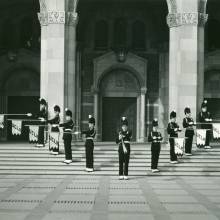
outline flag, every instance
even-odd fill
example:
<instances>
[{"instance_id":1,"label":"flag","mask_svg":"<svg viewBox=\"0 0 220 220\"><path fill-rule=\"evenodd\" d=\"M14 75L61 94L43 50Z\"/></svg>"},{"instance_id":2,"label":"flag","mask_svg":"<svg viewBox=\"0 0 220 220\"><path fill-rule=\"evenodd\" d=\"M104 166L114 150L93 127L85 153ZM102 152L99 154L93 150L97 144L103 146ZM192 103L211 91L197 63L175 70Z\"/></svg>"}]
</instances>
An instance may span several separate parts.
<instances>
[{"instance_id":1,"label":"flag","mask_svg":"<svg viewBox=\"0 0 220 220\"><path fill-rule=\"evenodd\" d=\"M2 128L3 130L4 126L4 115L2 114L0 114L0 128Z\"/></svg>"},{"instance_id":2,"label":"flag","mask_svg":"<svg viewBox=\"0 0 220 220\"><path fill-rule=\"evenodd\" d=\"M12 121L12 135L21 135L22 127L22 121L20 120L15 119L13 120Z\"/></svg>"},{"instance_id":3,"label":"flag","mask_svg":"<svg viewBox=\"0 0 220 220\"><path fill-rule=\"evenodd\" d=\"M196 132L196 142L198 147L203 146L205 146L206 136L206 129L197 129Z\"/></svg>"},{"instance_id":4,"label":"flag","mask_svg":"<svg viewBox=\"0 0 220 220\"><path fill-rule=\"evenodd\" d=\"M37 142L38 138L38 134L39 126L37 125L29 125L29 141L32 142Z\"/></svg>"},{"instance_id":5,"label":"flag","mask_svg":"<svg viewBox=\"0 0 220 220\"><path fill-rule=\"evenodd\" d=\"M219 139L220 137L220 123L214 123L213 126L213 138L215 139Z\"/></svg>"},{"instance_id":6,"label":"flag","mask_svg":"<svg viewBox=\"0 0 220 220\"><path fill-rule=\"evenodd\" d=\"M60 148L59 147L59 132L50 132L49 137L49 149L52 150Z\"/></svg>"},{"instance_id":7,"label":"flag","mask_svg":"<svg viewBox=\"0 0 220 220\"><path fill-rule=\"evenodd\" d=\"M183 138L176 138L174 139L175 141L175 154L179 156L182 156L184 151L184 143L185 139Z\"/></svg>"}]
</instances>

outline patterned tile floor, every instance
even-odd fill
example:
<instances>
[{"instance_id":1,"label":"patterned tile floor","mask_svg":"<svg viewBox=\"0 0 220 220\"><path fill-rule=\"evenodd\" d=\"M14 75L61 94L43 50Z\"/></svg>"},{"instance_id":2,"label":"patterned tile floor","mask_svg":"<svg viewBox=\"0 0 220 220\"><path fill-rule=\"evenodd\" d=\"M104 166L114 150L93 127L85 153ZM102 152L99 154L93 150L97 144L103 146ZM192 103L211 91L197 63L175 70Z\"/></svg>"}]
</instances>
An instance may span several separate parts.
<instances>
[{"instance_id":1,"label":"patterned tile floor","mask_svg":"<svg viewBox=\"0 0 220 220\"><path fill-rule=\"evenodd\" d=\"M62 220L116 220L149 220L153 219L158 220L198 220L215 220L220 219L220 177L132 177L127 181L119 181L117 177L101 176L51 176L47 175L39 176L35 175L31 176L10 175L0 176L0 220Z\"/></svg>"}]
</instances>

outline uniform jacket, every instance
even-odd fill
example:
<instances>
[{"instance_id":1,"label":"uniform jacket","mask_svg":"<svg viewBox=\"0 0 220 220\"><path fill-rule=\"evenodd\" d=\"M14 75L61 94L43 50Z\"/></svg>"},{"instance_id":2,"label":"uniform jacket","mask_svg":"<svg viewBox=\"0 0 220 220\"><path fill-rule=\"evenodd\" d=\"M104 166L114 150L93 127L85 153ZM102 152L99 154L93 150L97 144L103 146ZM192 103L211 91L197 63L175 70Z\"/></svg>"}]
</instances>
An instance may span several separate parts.
<instances>
[{"instance_id":1,"label":"uniform jacket","mask_svg":"<svg viewBox=\"0 0 220 220\"><path fill-rule=\"evenodd\" d=\"M63 127L64 134L63 135L63 139L67 139L72 137L72 130L74 126L73 120L72 119L64 123L60 124L59 123L59 127Z\"/></svg>"},{"instance_id":2,"label":"uniform jacket","mask_svg":"<svg viewBox=\"0 0 220 220\"><path fill-rule=\"evenodd\" d=\"M116 139L116 143L120 145L121 143L122 145L122 140L119 140L119 135L121 134L123 137L123 141L126 142L130 142L132 137L132 131L128 130L129 131L121 131L123 130L119 131L118 135Z\"/></svg>"},{"instance_id":3,"label":"uniform jacket","mask_svg":"<svg viewBox=\"0 0 220 220\"><path fill-rule=\"evenodd\" d=\"M160 132L156 131L151 131L148 137L148 142L152 142L151 145L151 146L155 146L156 148L156 146L160 146L160 142L164 139L163 138Z\"/></svg>"},{"instance_id":4,"label":"uniform jacket","mask_svg":"<svg viewBox=\"0 0 220 220\"><path fill-rule=\"evenodd\" d=\"M212 127L212 125L206 123L210 123L211 122L207 122L206 119L212 119L210 112L201 112L200 111L199 115L198 119L199 117L199 122L202 123L201 126L202 129L211 129Z\"/></svg>"},{"instance_id":5,"label":"uniform jacket","mask_svg":"<svg viewBox=\"0 0 220 220\"><path fill-rule=\"evenodd\" d=\"M185 134L186 137L193 136L194 134L194 130L192 124L193 126L194 122L193 119L189 117L185 117L183 120L183 127L186 129Z\"/></svg>"},{"instance_id":6,"label":"uniform jacket","mask_svg":"<svg viewBox=\"0 0 220 220\"><path fill-rule=\"evenodd\" d=\"M52 125L57 125L57 127L52 127L51 130L53 132L59 132L59 129L60 117L61 116L57 115L55 117L49 120L47 120L48 123Z\"/></svg>"},{"instance_id":7,"label":"uniform jacket","mask_svg":"<svg viewBox=\"0 0 220 220\"><path fill-rule=\"evenodd\" d=\"M180 129L178 124L175 122L171 122L168 124L167 131L171 138L172 137L178 137L178 132L182 130Z\"/></svg>"}]
</instances>

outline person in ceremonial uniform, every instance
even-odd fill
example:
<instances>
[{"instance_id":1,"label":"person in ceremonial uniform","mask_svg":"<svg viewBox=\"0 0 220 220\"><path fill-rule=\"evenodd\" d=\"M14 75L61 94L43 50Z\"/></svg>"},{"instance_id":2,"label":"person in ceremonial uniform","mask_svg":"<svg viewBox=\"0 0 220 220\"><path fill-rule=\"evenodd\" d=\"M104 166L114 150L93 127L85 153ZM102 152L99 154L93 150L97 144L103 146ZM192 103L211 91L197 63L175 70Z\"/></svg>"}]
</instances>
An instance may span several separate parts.
<instances>
[{"instance_id":1,"label":"person in ceremonial uniform","mask_svg":"<svg viewBox=\"0 0 220 220\"><path fill-rule=\"evenodd\" d=\"M53 118L48 120L47 122L50 124L51 124L51 130L52 134L54 132L59 133L59 129L60 117L60 107L57 105L55 105L54 108L54 116ZM59 140L55 140L53 137L49 136L49 149L53 155L58 155L59 153ZM51 142L54 142L52 145Z\"/></svg>"},{"instance_id":2,"label":"person in ceremonial uniform","mask_svg":"<svg viewBox=\"0 0 220 220\"><path fill-rule=\"evenodd\" d=\"M158 172L159 172L158 167L157 169L159 158L161 147L161 142L163 139L161 134L158 130L158 120L156 119L154 119L152 123L153 128L148 137L148 141L151 142L151 169L153 173Z\"/></svg>"},{"instance_id":3,"label":"person in ceremonial uniform","mask_svg":"<svg viewBox=\"0 0 220 220\"><path fill-rule=\"evenodd\" d=\"M94 170L94 158L93 154L94 150L94 139L96 135L95 124L95 118L90 115L89 116L88 124L89 126L88 130L82 132L83 136L84 134L86 139L85 144L86 163L86 172L93 172Z\"/></svg>"},{"instance_id":4,"label":"person in ceremonial uniform","mask_svg":"<svg viewBox=\"0 0 220 220\"><path fill-rule=\"evenodd\" d=\"M128 121L126 117L122 117L121 122L121 130L120 130L116 139L116 143L119 144L118 152L119 158L119 179L122 180L128 180L128 171L130 155L130 143L132 136L132 131L128 129Z\"/></svg>"},{"instance_id":5,"label":"person in ceremonial uniform","mask_svg":"<svg viewBox=\"0 0 220 220\"><path fill-rule=\"evenodd\" d=\"M71 147L72 137L72 130L74 126L74 123L72 119L72 113L69 109L65 109L66 118L66 122L58 125L60 126L58 127L62 127L64 132L63 135L64 144L65 154L65 160L63 162L67 164L70 164L72 161L72 151Z\"/></svg>"},{"instance_id":6,"label":"person in ceremonial uniform","mask_svg":"<svg viewBox=\"0 0 220 220\"><path fill-rule=\"evenodd\" d=\"M187 156L191 156L192 154L192 147L194 132L193 126L195 125L192 117L191 116L191 111L189 107L187 107L184 109L185 117L183 120L183 128L187 129L185 131L185 155Z\"/></svg>"},{"instance_id":7,"label":"person in ceremonial uniform","mask_svg":"<svg viewBox=\"0 0 220 220\"><path fill-rule=\"evenodd\" d=\"M175 138L179 137L178 136L178 132L181 132L181 130L179 126L176 121L176 112L174 111L173 110L170 114L170 122L168 124L167 131L169 136L170 150L170 163L174 164L177 163L178 163L177 156L175 153Z\"/></svg>"},{"instance_id":8,"label":"person in ceremonial uniform","mask_svg":"<svg viewBox=\"0 0 220 220\"><path fill-rule=\"evenodd\" d=\"M44 135L45 127L48 113L47 115L47 103L45 99L41 98L39 99L40 103L40 110L38 114L37 115L37 120L38 118L41 122L39 123L38 136L38 141L36 146L39 147L44 147L45 142L44 141Z\"/></svg>"},{"instance_id":9,"label":"person in ceremonial uniform","mask_svg":"<svg viewBox=\"0 0 220 220\"><path fill-rule=\"evenodd\" d=\"M201 124L201 129L206 129L206 136L205 147L203 148L208 149L210 149L211 148L210 143L211 136L212 124L211 125L212 121L212 117L210 113L211 112L208 112L207 104L207 100L204 100L201 106L201 112L200 112L198 117L199 121Z\"/></svg>"}]
</instances>

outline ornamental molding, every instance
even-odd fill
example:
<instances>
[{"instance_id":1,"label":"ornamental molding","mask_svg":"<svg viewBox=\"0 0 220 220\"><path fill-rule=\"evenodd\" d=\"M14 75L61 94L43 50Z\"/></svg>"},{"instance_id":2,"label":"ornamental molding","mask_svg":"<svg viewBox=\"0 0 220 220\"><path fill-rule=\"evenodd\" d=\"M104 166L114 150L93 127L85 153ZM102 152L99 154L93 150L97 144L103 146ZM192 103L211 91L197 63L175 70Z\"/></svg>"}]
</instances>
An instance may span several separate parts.
<instances>
[{"instance_id":1,"label":"ornamental molding","mask_svg":"<svg viewBox=\"0 0 220 220\"><path fill-rule=\"evenodd\" d=\"M175 27L186 25L191 25L204 26L208 19L208 15L204 13L199 13L188 12L184 13L178 13L168 14L167 19L167 23L170 28Z\"/></svg>"},{"instance_id":2,"label":"ornamental molding","mask_svg":"<svg viewBox=\"0 0 220 220\"><path fill-rule=\"evenodd\" d=\"M72 26L76 26L78 23L78 13L74 12L67 12L67 16L66 21L67 25Z\"/></svg>"},{"instance_id":3,"label":"ornamental molding","mask_svg":"<svg viewBox=\"0 0 220 220\"><path fill-rule=\"evenodd\" d=\"M46 4L45 0L39 0L40 6L40 12L46 12L47 10Z\"/></svg>"},{"instance_id":4,"label":"ornamental molding","mask_svg":"<svg viewBox=\"0 0 220 220\"><path fill-rule=\"evenodd\" d=\"M38 13L38 18L40 22L41 26L47 26L49 24L65 24L65 11L47 11L49 12L44 12Z\"/></svg>"},{"instance_id":5,"label":"ornamental molding","mask_svg":"<svg viewBox=\"0 0 220 220\"><path fill-rule=\"evenodd\" d=\"M56 11L49 11L47 12L42 12L38 13L38 18L41 25L42 26L46 26L50 24L66 24L72 26L76 26L78 22L78 14L75 12Z\"/></svg>"}]
</instances>

